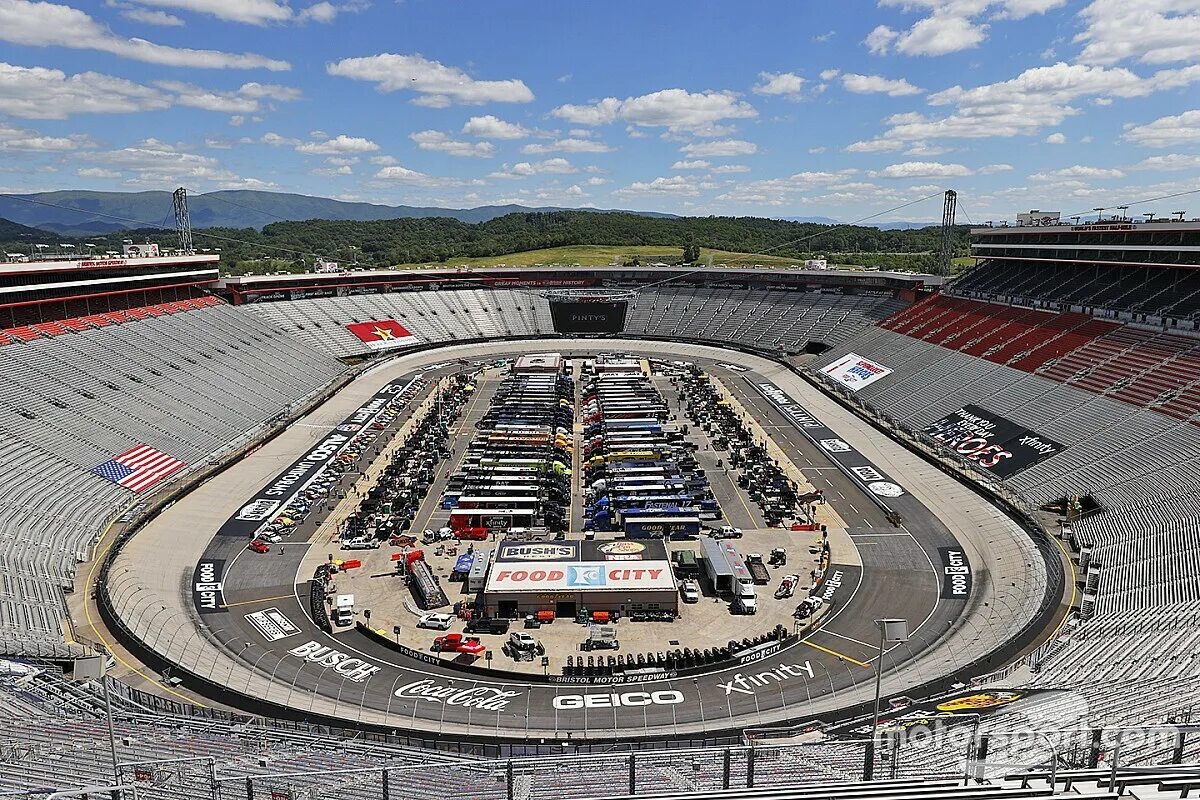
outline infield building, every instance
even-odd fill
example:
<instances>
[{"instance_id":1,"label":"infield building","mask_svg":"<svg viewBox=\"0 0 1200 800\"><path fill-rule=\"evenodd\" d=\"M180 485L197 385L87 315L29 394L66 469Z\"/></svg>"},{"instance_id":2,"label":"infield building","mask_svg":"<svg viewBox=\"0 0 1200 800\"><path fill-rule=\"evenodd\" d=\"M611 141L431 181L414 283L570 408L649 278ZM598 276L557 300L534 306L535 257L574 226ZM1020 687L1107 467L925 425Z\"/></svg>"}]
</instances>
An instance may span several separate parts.
<instances>
[{"instance_id":1,"label":"infield building","mask_svg":"<svg viewBox=\"0 0 1200 800\"><path fill-rule=\"evenodd\" d=\"M646 610L678 612L679 595L665 545L658 540L564 541L531 542L504 540L496 548L484 590L484 603L487 615L512 618L542 611L553 611L557 617L571 619L580 610L628 613Z\"/></svg>"}]
</instances>

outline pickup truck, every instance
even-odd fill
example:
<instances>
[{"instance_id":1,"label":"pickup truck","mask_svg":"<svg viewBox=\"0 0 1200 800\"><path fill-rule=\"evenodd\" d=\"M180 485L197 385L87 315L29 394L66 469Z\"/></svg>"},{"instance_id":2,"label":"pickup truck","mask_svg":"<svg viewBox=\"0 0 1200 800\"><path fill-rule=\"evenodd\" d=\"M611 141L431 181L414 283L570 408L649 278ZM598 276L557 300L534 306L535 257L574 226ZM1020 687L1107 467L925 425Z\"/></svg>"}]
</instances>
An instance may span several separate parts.
<instances>
[{"instance_id":1,"label":"pickup truck","mask_svg":"<svg viewBox=\"0 0 1200 800\"><path fill-rule=\"evenodd\" d=\"M458 633L452 633L436 637L433 644L434 651L441 652L463 653L475 656L480 656L486 651L486 647L479 638Z\"/></svg>"},{"instance_id":2,"label":"pickup truck","mask_svg":"<svg viewBox=\"0 0 1200 800\"><path fill-rule=\"evenodd\" d=\"M758 553L750 553L746 559L745 563L754 584L759 585L765 585L769 583L771 577L768 569L762 559L762 555Z\"/></svg>"},{"instance_id":3,"label":"pickup truck","mask_svg":"<svg viewBox=\"0 0 1200 800\"><path fill-rule=\"evenodd\" d=\"M724 525L719 528L713 528L711 534L713 538L721 539L742 538L743 534L740 528Z\"/></svg>"},{"instance_id":4,"label":"pickup truck","mask_svg":"<svg viewBox=\"0 0 1200 800\"><path fill-rule=\"evenodd\" d=\"M503 634L508 632L510 624L508 619L492 617L474 617L466 622L465 632L475 634L479 633L496 634Z\"/></svg>"}]
</instances>

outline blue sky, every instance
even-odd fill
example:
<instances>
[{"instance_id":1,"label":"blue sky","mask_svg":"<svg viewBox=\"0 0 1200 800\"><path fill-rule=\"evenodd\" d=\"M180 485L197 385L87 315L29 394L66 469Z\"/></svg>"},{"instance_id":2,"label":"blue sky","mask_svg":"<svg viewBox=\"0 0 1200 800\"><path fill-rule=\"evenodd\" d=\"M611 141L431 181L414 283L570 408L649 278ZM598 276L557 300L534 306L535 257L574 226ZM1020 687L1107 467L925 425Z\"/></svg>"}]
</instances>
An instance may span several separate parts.
<instances>
[{"instance_id":1,"label":"blue sky","mask_svg":"<svg viewBox=\"0 0 1200 800\"><path fill-rule=\"evenodd\" d=\"M395 0L0 0L0 190L11 192L80 188L109 190L257 188L384 203L462 207L498 203L660 210L677 213L929 220L940 217L940 197L889 210L952 187L959 192L961 219L998 221L1035 207L1072 213L1200 188L1200 0L848 0L844 2L602 2ZM1200 194L1135 206L1130 212L1200 211Z\"/></svg>"}]
</instances>

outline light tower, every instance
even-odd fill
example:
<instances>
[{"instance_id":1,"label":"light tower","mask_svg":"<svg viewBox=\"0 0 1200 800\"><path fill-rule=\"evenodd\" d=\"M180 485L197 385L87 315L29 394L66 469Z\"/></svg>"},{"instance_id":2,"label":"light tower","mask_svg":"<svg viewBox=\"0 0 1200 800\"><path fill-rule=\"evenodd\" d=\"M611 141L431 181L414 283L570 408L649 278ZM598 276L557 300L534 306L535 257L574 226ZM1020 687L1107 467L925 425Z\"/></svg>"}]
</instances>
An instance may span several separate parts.
<instances>
[{"instance_id":1,"label":"light tower","mask_svg":"<svg viewBox=\"0 0 1200 800\"><path fill-rule=\"evenodd\" d=\"M945 194L942 225L942 233L941 250L938 263L938 270L941 275L950 275L952 253L952 236L956 213L956 199L957 195L954 190L947 190Z\"/></svg>"},{"instance_id":2,"label":"light tower","mask_svg":"<svg viewBox=\"0 0 1200 800\"><path fill-rule=\"evenodd\" d=\"M177 232L181 251L186 254L190 254L194 252L190 219L187 202L187 195L185 187L178 187L172 195Z\"/></svg>"}]
</instances>

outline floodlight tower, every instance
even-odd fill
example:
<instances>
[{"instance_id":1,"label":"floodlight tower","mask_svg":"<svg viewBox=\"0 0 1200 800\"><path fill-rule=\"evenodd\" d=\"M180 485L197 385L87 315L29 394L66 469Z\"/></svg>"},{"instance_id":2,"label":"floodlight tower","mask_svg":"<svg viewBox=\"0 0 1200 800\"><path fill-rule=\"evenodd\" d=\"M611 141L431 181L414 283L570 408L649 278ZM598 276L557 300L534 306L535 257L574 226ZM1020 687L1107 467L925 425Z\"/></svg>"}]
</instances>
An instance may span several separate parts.
<instances>
[{"instance_id":1,"label":"floodlight tower","mask_svg":"<svg viewBox=\"0 0 1200 800\"><path fill-rule=\"evenodd\" d=\"M945 194L942 225L942 233L941 250L938 265L939 274L949 276L952 256L952 236L956 213L956 201L957 195L954 190L947 190Z\"/></svg>"},{"instance_id":2,"label":"floodlight tower","mask_svg":"<svg viewBox=\"0 0 1200 800\"><path fill-rule=\"evenodd\" d=\"M187 195L185 187L178 187L172 195L176 225L181 251L186 254L190 254L194 252L191 227L187 201Z\"/></svg>"}]
</instances>

